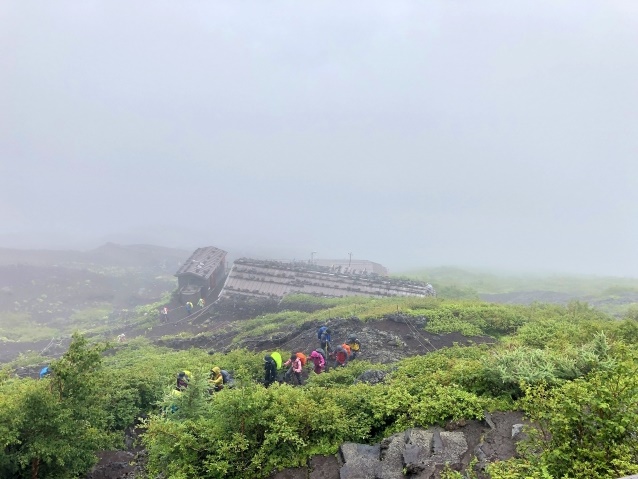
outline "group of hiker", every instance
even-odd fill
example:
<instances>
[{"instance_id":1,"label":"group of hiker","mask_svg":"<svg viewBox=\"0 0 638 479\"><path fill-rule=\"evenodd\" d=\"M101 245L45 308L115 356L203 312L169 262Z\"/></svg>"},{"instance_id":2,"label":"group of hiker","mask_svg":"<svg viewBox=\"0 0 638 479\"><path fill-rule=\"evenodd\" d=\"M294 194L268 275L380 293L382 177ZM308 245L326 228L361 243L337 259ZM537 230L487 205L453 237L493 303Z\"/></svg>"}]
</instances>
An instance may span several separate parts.
<instances>
[{"instance_id":1,"label":"group of hiker","mask_svg":"<svg viewBox=\"0 0 638 479\"><path fill-rule=\"evenodd\" d=\"M283 367L288 367L284 374L284 381L303 385L302 371L305 366L312 364L314 373L319 374L329 371L329 362L332 362L334 368L343 367L361 352L361 345L356 335L350 334L342 344L333 347L330 328L324 325L318 329L317 336L320 346L312 351L307 357L301 350L293 353L287 361L282 364L282 359L279 352L270 353L264 357L264 383L267 388L277 380L277 371Z\"/></svg>"},{"instance_id":2,"label":"group of hiker","mask_svg":"<svg viewBox=\"0 0 638 479\"><path fill-rule=\"evenodd\" d=\"M168 309L168 306L163 306L159 311L162 322L169 322L169 312L172 311ZM187 316L192 314L195 307L192 301L188 301L183 305L186 310ZM204 298L200 298L195 305L200 309L204 309L206 302Z\"/></svg>"},{"instance_id":3,"label":"group of hiker","mask_svg":"<svg viewBox=\"0 0 638 479\"><path fill-rule=\"evenodd\" d=\"M210 394L221 391L225 388L231 388L235 385L232 377L228 371L224 370L217 366L213 366L210 370L208 381L208 391ZM192 378L192 372L185 370L179 372L177 375L175 390L178 394L187 389Z\"/></svg>"},{"instance_id":4,"label":"group of hiker","mask_svg":"<svg viewBox=\"0 0 638 479\"><path fill-rule=\"evenodd\" d=\"M191 301L187 301L185 305L187 315L191 314L194 308L193 304ZM201 309L203 309L205 305L205 300L202 298L200 298L197 303L197 306Z\"/></svg>"},{"instance_id":5,"label":"group of hiker","mask_svg":"<svg viewBox=\"0 0 638 479\"><path fill-rule=\"evenodd\" d=\"M303 371L305 366L311 366L315 374L320 374L324 372L328 372L330 364L335 368L346 366L349 361L357 357L361 350L361 345L356 335L352 334L341 344L333 347L330 327L322 326L317 330L317 338L319 342L319 347L313 350L307 356L301 351L294 352L285 363L280 353L275 351L264 356L264 385L268 387L278 380L279 371L283 370L283 382L299 385L303 385ZM208 392L212 394L234 386L234 382L230 373L217 366L212 366L208 379ZM190 371L184 370L177 373L176 384L172 396L180 396L189 386L192 376ZM178 409L174 403L170 407L170 411L174 412Z\"/></svg>"}]
</instances>

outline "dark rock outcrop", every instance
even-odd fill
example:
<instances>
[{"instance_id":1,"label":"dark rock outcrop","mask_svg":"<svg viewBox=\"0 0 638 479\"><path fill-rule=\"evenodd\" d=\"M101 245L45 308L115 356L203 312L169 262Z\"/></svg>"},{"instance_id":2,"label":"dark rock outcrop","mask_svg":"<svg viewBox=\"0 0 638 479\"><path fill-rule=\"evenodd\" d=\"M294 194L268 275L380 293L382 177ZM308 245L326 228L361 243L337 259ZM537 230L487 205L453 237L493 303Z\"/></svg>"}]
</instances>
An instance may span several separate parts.
<instances>
[{"instance_id":1,"label":"dark rock outcrop","mask_svg":"<svg viewBox=\"0 0 638 479\"><path fill-rule=\"evenodd\" d=\"M460 431L445 431L438 428L426 429L415 428L389 437L383 440L379 446L362 446L357 444L347 443L342 446L340 450L344 464L340 472L340 479L401 479L407 476L422 479L429 479L435 477L435 473L447 465L453 469L462 470L464 456L468 450L468 444L464 433Z\"/></svg>"},{"instance_id":2,"label":"dark rock outcrop","mask_svg":"<svg viewBox=\"0 0 638 479\"><path fill-rule=\"evenodd\" d=\"M376 384L381 383L384 381L387 374L385 371L379 370L367 370L357 377L354 382L356 383L361 382L371 384Z\"/></svg>"}]
</instances>

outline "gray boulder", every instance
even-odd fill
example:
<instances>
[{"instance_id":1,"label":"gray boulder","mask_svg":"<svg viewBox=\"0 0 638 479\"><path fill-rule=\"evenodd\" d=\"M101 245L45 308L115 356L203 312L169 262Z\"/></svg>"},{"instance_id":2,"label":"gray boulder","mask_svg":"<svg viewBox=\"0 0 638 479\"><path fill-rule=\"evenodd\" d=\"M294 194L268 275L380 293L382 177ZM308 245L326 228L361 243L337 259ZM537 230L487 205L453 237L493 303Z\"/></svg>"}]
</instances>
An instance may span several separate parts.
<instances>
[{"instance_id":1,"label":"gray boulder","mask_svg":"<svg viewBox=\"0 0 638 479\"><path fill-rule=\"evenodd\" d=\"M385 371L377 370L367 370L356 378L354 382L356 383L361 382L371 384L376 384L381 383L384 381L387 374Z\"/></svg>"},{"instance_id":2,"label":"gray boulder","mask_svg":"<svg viewBox=\"0 0 638 479\"><path fill-rule=\"evenodd\" d=\"M435 473L446 466L459 470L462 468L462 459L468 449L467 442L463 433L456 431L442 431L438 428L425 429L415 428L402 433L393 435L385 439L377 446L366 446L350 443L342 444L341 453L344 464L340 471L340 479L404 479L406 474L416 479L428 479L433 478Z\"/></svg>"},{"instance_id":3,"label":"gray boulder","mask_svg":"<svg viewBox=\"0 0 638 479\"><path fill-rule=\"evenodd\" d=\"M341 457L344 464L339 471L340 479L378 479L380 445L370 446L353 443L343 443L340 448Z\"/></svg>"}]
</instances>

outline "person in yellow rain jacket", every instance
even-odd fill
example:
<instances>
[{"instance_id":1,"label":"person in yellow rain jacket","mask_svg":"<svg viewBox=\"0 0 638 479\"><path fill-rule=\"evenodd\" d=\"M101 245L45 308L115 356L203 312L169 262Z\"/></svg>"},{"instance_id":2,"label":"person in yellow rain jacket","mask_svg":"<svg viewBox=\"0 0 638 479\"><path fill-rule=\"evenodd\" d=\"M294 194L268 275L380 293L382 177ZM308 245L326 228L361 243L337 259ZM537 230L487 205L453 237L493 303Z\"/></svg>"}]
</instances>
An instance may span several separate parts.
<instances>
[{"instance_id":1,"label":"person in yellow rain jacket","mask_svg":"<svg viewBox=\"0 0 638 479\"><path fill-rule=\"evenodd\" d=\"M356 336L352 334L348 338L346 342L346 343L350 348L350 358L348 359L353 359L357 357L357 356L360 352L361 348L361 345L359 341Z\"/></svg>"},{"instance_id":2,"label":"person in yellow rain jacket","mask_svg":"<svg viewBox=\"0 0 638 479\"><path fill-rule=\"evenodd\" d=\"M211 392L216 392L222 390L224 386L224 378L221 371L222 370L216 366L211 369L211 373L208 382L210 387Z\"/></svg>"}]
</instances>

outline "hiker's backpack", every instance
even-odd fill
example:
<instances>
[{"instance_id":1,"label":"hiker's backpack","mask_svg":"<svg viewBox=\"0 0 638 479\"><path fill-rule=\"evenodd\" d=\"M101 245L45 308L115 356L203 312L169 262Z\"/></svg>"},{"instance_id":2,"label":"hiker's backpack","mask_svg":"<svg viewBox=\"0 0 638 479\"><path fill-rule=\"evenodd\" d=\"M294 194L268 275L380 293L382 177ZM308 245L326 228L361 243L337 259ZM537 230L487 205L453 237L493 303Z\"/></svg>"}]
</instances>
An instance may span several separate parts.
<instances>
[{"instance_id":1,"label":"hiker's backpack","mask_svg":"<svg viewBox=\"0 0 638 479\"><path fill-rule=\"evenodd\" d=\"M300 360L302 367L305 367L307 360L307 359L304 353L300 352L297 352L296 355Z\"/></svg>"},{"instance_id":2,"label":"hiker's backpack","mask_svg":"<svg viewBox=\"0 0 638 479\"><path fill-rule=\"evenodd\" d=\"M229 373L229 372L225 370L221 370L221 374L223 379L223 384L229 384L232 382L232 378Z\"/></svg>"},{"instance_id":3,"label":"hiker's backpack","mask_svg":"<svg viewBox=\"0 0 638 479\"><path fill-rule=\"evenodd\" d=\"M277 369L281 369L282 367L282 358L280 353L275 351L276 352L271 353L270 355L276 363Z\"/></svg>"},{"instance_id":4,"label":"hiker's backpack","mask_svg":"<svg viewBox=\"0 0 638 479\"><path fill-rule=\"evenodd\" d=\"M323 348L318 348L314 350L317 352L323 357L324 361L328 358L327 357L326 353Z\"/></svg>"}]
</instances>

